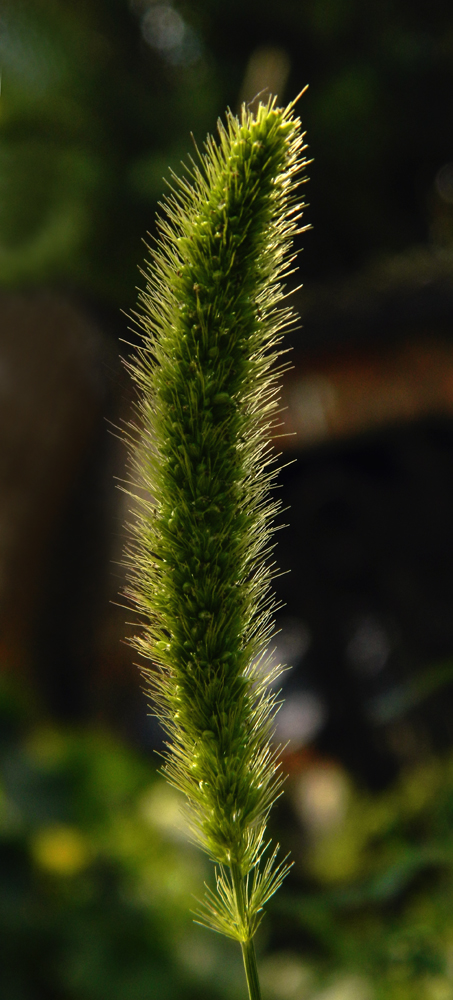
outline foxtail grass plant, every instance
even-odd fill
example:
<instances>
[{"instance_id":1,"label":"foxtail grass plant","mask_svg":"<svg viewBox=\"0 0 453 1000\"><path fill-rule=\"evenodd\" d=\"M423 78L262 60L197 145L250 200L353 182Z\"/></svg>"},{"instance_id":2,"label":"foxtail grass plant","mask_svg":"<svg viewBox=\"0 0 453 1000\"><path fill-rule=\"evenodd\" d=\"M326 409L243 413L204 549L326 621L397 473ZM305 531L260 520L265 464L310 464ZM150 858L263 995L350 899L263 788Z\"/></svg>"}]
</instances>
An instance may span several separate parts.
<instances>
[{"instance_id":1,"label":"foxtail grass plant","mask_svg":"<svg viewBox=\"0 0 453 1000\"><path fill-rule=\"evenodd\" d=\"M272 743L273 719L279 702L273 683L281 670L271 666L267 652L274 625L272 530L279 503L269 494L277 473L271 438L278 423L278 381L283 365L277 362L283 332L293 320L291 310L281 304L284 297L283 279L293 270L292 240L300 228L303 205L298 198L306 164L304 138L293 104L281 110L273 99L259 105L255 115L244 105L239 119L228 112L225 125L218 125L218 141L211 137L181 179L174 175L159 223L160 235L146 270L147 284L136 317L141 333L140 347L129 368L138 388L138 425L129 429L134 482L141 486L128 554L128 596L140 614L141 632L132 642L151 665L144 671L155 711L168 737L164 771L170 783L185 794L192 835L216 864L214 888L208 888L196 914L197 921L241 943L250 1000L258 1000L260 993L253 940L265 904L284 879L288 866L277 862L264 837L269 811L282 790L277 750Z\"/></svg>"}]
</instances>

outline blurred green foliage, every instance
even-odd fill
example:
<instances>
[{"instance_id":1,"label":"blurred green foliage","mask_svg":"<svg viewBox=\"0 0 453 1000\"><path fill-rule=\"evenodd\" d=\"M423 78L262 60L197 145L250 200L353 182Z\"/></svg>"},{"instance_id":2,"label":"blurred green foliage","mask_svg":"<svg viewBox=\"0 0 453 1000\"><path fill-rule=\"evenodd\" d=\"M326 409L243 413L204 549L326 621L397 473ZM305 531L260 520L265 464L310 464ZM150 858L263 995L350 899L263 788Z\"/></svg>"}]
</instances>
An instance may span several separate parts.
<instances>
[{"instance_id":1,"label":"blurred green foliage","mask_svg":"<svg viewBox=\"0 0 453 1000\"><path fill-rule=\"evenodd\" d=\"M0 282L6 286L61 282L116 300L127 295L131 301L137 278L137 263L143 255L139 240L152 225L155 204L163 186L162 176L169 163L179 161L181 132L186 150L190 128L203 127L213 120L216 90L207 65L181 64L168 72L164 62L152 58L141 34L139 17L124 0L99 0L95 4L81 1L72 6L53 0L39 3L32 0L5 0L0 17L0 54L3 76L0 145Z\"/></svg>"},{"instance_id":2,"label":"blurred green foliage","mask_svg":"<svg viewBox=\"0 0 453 1000\"><path fill-rule=\"evenodd\" d=\"M189 844L181 824L178 799L152 767L104 733L87 730L63 730L37 723L13 688L3 682L0 701L1 753L0 820L0 921L2 944L0 979L2 1000L31 1000L54 997L89 1000L162 1000L205 996L210 998L235 997L242 970L228 949L193 925L189 913L206 869L200 854ZM219 976L219 968L226 960L231 972Z\"/></svg>"},{"instance_id":3,"label":"blurred green foliage","mask_svg":"<svg viewBox=\"0 0 453 1000\"><path fill-rule=\"evenodd\" d=\"M303 934L303 949L309 962L319 953L319 970L330 968L334 978L340 970L363 977L363 996L383 1000L432 1000L453 997L453 759L431 760L407 772L387 792L373 795L359 792L338 765L322 765L306 772L293 787L293 798L303 798L307 780L311 785L311 800L318 784L318 804L328 802L328 812L321 813L312 828L308 814L308 834L299 866L312 890L274 900L275 916L291 918L285 926L289 937L295 936L290 923L295 920ZM359 989L357 1000L363 997Z\"/></svg>"},{"instance_id":4,"label":"blurred green foliage","mask_svg":"<svg viewBox=\"0 0 453 1000\"><path fill-rule=\"evenodd\" d=\"M3 680L0 699L1 756L0 837L0 922L3 950L0 978L2 1000L124 1000L189 1000L201 996L215 1000L240 1000L243 988L240 964L234 945L192 924L189 912L202 878L211 876L207 864L187 839L178 798L149 764L107 734L92 729L64 729L40 723L15 686ZM273 900L261 937L263 992L267 1000L449 1000L453 994L453 760L428 760L401 778L388 792L372 795L359 792L339 765L314 761L292 778L288 796L300 818L301 801L310 802L292 846L296 864L292 884Z\"/></svg>"}]
</instances>

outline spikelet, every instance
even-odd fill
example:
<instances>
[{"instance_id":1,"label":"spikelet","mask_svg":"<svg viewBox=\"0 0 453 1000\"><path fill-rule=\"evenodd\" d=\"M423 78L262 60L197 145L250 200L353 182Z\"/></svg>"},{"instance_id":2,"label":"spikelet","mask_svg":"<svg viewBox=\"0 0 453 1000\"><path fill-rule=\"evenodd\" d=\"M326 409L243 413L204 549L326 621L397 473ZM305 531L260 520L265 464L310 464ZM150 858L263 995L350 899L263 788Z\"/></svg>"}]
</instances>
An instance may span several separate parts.
<instances>
[{"instance_id":1,"label":"spikelet","mask_svg":"<svg viewBox=\"0 0 453 1000\"><path fill-rule=\"evenodd\" d=\"M287 866L274 864L275 854L260 868L268 813L281 788L278 762L271 741L276 703L265 653L273 630L271 531L280 504L268 496L276 474L271 435L278 420L279 343L293 314L279 305L284 295L282 281L292 266L291 248L304 206L296 200L305 165L303 137L293 104L280 110L273 99L259 106L255 116L244 105L240 120L229 113L216 141L210 136L197 163L191 162L184 179L175 177L159 223L160 237L147 269L147 284L137 317L143 335L137 355L129 367L139 389L140 441L131 429L134 481L143 487L128 554L129 576L128 596L140 613L143 626L133 645L154 665L145 672L155 711L169 737L164 770L170 782L187 796L192 834L217 865L216 891L208 891L198 920L243 942L252 938L264 904L283 879Z\"/></svg>"}]
</instances>

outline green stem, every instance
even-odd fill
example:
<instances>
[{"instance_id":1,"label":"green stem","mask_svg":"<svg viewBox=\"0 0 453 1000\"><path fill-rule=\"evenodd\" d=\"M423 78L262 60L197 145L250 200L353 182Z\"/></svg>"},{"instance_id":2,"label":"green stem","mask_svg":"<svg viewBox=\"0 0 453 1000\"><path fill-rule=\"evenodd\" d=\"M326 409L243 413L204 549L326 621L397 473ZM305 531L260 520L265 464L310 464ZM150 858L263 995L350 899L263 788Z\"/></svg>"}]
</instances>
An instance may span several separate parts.
<instances>
[{"instance_id":1,"label":"green stem","mask_svg":"<svg viewBox=\"0 0 453 1000\"><path fill-rule=\"evenodd\" d=\"M245 974L248 988L249 1000L261 1000L261 993L258 975L255 950L252 936L241 942ZM244 887L244 880L238 865L232 863L231 868L232 879L237 903L238 911L242 923L245 929L247 924L246 901Z\"/></svg>"},{"instance_id":2,"label":"green stem","mask_svg":"<svg viewBox=\"0 0 453 1000\"><path fill-rule=\"evenodd\" d=\"M241 943L244 966L250 1000L261 1000L261 993L258 975L255 950L253 940L254 939L250 938L246 941Z\"/></svg>"}]
</instances>

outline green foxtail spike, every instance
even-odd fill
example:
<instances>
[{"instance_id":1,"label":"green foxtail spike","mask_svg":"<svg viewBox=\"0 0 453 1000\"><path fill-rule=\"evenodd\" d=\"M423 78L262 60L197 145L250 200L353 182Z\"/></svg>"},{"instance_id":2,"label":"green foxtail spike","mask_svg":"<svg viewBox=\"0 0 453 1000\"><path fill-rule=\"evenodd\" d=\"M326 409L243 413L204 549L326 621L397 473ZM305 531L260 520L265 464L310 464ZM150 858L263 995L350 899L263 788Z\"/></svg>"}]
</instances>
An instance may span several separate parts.
<instances>
[{"instance_id":1,"label":"green foxtail spike","mask_svg":"<svg viewBox=\"0 0 453 1000\"><path fill-rule=\"evenodd\" d=\"M287 865L263 857L267 816L282 787L277 752L271 741L278 696L270 685L281 669L271 668L265 653L273 632L272 559L272 525L280 504L268 496L277 474L271 436L278 424L278 378L284 366L276 364L283 332L293 320L291 310L280 305L285 293L282 281L292 270L292 241L299 228L303 205L297 198L305 167L303 134L292 104L281 110L272 98L254 114L243 105L240 120L228 112L226 125L218 124L219 140L209 137L197 162L192 161L184 178L174 178L159 221L160 238L152 252L137 319L143 336L136 357L128 366L139 390L138 428L129 428L134 481L141 487L128 555L128 596L140 613L143 628L133 644L152 665L145 671L154 709L169 738L164 771L169 781L186 795L192 835L217 864L215 889L208 889L196 917L200 922L242 942L250 998L260 997L252 940L264 906L286 874Z\"/></svg>"}]
</instances>

